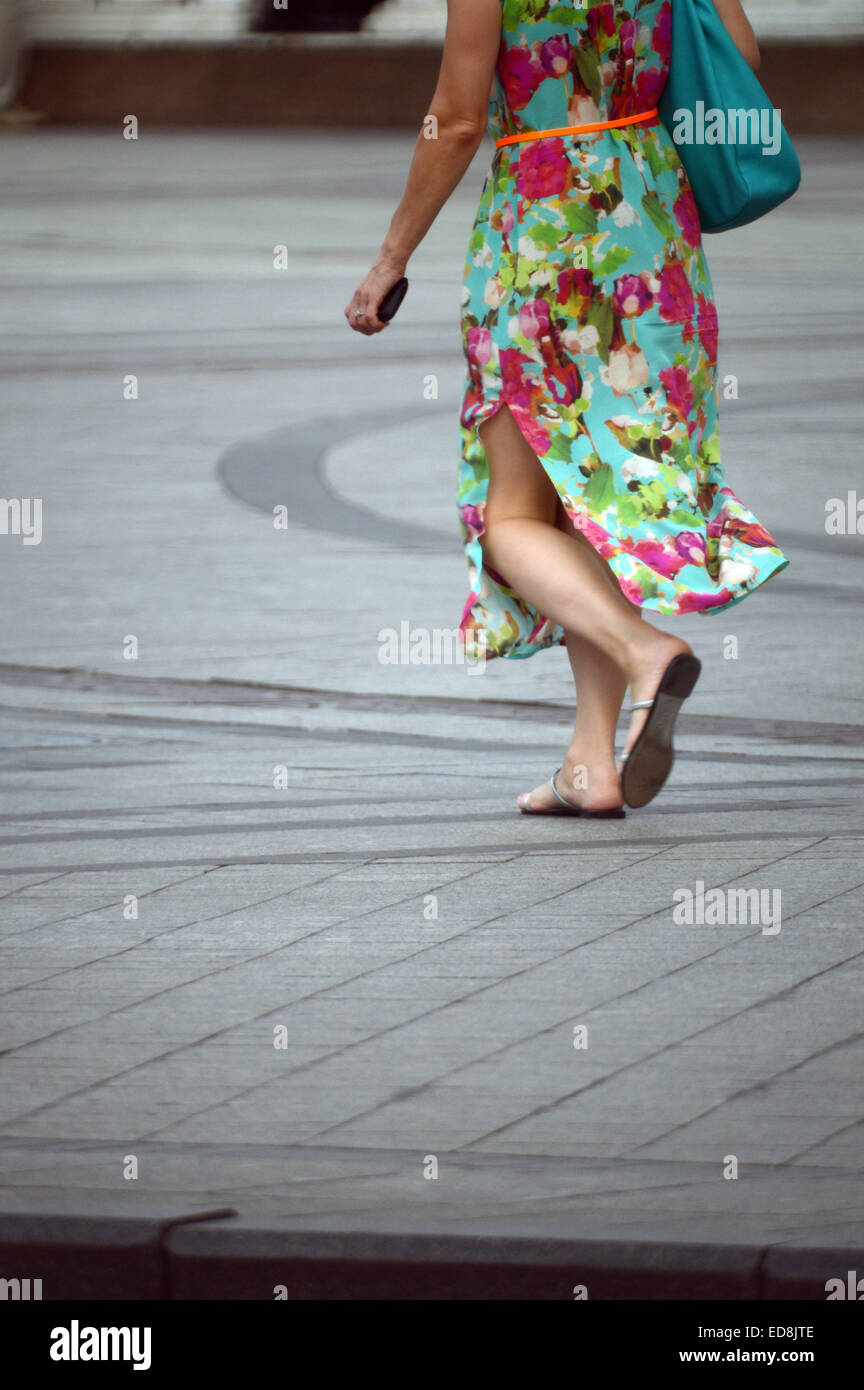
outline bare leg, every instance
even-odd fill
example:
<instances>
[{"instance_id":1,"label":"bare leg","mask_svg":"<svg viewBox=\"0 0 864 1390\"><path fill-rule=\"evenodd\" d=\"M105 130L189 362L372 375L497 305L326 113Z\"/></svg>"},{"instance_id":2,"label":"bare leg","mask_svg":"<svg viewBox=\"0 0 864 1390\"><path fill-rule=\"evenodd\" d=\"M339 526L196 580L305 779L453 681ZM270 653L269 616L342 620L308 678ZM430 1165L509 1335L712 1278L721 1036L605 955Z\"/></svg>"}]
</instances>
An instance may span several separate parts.
<instances>
[{"instance_id":1,"label":"bare leg","mask_svg":"<svg viewBox=\"0 0 864 1390\"><path fill-rule=\"evenodd\" d=\"M604 562L582 537L558 528L558 494L518 427L506 405L481 428L491 476L485 513L484 554L510 585L544 615L563 626L581 707L560 788L563 796L583 806L621 805L613 754L615 726L627 683L635 701L652 697L668 661L678 653L690 651L689 645L652 627L626 599ZM641 710L632 716L628 747L632 744L646 716ZM573 786L573 767L587 768L587 791ZM547 794L542 788L532 794L531 808L543 810Z\"/></svg>"}]
</instances>

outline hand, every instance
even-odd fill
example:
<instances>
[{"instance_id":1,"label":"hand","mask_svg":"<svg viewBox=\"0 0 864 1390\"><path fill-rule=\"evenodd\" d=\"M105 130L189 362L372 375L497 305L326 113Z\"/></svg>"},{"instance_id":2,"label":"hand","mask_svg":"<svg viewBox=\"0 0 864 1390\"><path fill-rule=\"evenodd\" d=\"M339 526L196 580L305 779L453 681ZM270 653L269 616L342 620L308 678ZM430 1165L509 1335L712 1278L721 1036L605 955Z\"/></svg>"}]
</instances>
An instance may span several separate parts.
<instances>
[{"instance_id":1,"label":"hand","mask_svg":"<svg viewBox=\"0 0 864 1390\"><path fill-rule=\"evenodd\" d=\"M377 308L384 296L403 275L405 266L392 262L379 260L372 267L368 274L358 286L349 304L344 311L350 327L356 331L370 337L388 327L388 323L378 319Z\"/></svg>"}]
</instances>

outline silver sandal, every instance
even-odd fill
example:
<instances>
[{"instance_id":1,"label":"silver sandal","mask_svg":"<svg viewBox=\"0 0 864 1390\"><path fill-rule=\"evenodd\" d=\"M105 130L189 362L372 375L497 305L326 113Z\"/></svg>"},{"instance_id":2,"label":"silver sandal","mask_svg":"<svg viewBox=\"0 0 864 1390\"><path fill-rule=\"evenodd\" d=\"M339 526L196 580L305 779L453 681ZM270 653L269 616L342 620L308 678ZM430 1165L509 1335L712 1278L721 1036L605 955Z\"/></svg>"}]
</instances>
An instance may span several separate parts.
<instances>
[{"instance_id":1,"label":"silver sandal","mask_svg":"<svg viewBox=\"0 0 864 1390\"><path fill-rule=\"evenodd\" d=\"M560 767L554 771L549 779L549 785L560 806L541 811L530 809L530 805L519 807L521 814L556 816L570 816L594 819L617 819L624 818L626 814L623 808L619 808L607 810L594 810L581 808L566 800L559 791L556 784L556 779L562 769Z\"/></svg>"}]
</instances>

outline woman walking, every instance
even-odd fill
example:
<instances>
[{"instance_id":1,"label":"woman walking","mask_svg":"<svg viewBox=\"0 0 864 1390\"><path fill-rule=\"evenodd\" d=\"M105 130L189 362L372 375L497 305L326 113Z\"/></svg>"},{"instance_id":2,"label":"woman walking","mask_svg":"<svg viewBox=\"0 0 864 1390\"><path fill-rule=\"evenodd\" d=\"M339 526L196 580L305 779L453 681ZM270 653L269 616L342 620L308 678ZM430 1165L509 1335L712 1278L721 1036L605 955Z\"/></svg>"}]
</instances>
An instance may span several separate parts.
<instances>
[{"instance_id":1,"label":"woman walking","mask_svg":"<svg viewBox=\"0 0 864 1390\"><path fill-rule=\"evenodd\" d=\"M460 514L472 585L461 629L490 656L527 657L553 644L565 643L577 692L577 715L571 744L552 779L518 799L523 813L615 817L654 798L671 770L674 717L701 669L688 644L643 620L644 612L717 614L740 600L789 563L772 538L726 485L718 455L717 318L695 202L676 148L655 111L669 68L673 1L449 0L447 33L438 84L431 105L438 138L420 134L405 191L375 264L345 311L352 329L371 335L386 327L375 311L472 160L487 128L497 143L469 243L461 316L467 376L461 413ZM713 0L722 21L753 68L759 51L739 0ZM614 732L628 685L632 702L627 746L620 767L615 766Z\"/></svg>"}]
</instances>

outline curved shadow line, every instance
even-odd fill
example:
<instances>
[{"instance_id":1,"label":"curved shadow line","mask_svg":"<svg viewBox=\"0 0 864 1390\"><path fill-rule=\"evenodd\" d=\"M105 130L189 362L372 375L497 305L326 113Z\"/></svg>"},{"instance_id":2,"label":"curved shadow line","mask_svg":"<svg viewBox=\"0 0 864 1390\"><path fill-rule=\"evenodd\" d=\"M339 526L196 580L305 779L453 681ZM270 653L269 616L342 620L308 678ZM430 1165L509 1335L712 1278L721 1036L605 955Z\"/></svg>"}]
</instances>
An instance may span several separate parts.
<instances>
[{"instance_id":1,"label":"curved shadow line","mask_svg":"<svg viewBox=\"0 0 864 1390\"><path fill-rule=\"evenodd\" d=\"M382 514L344 499L327 484L324 473L324 457L333 446L378 429L419 419L416 407L397 409L384 416L379 408L341 417L321 417L232 445L216 465L225 488L240 501L271 515L276 506L285 506L292 522L346 539L357 539L399 550L417 550L444 554L457 552L460 547L456 526L452 536L421 525L400 526ZM777 540L805 551L860 557L862 550L854 538L831 537L786 530ZM862 596L859 588L802 581L784 581L783 590L788 596L807 597L859 604ZM438 410L432 417L451 413Z\"/></svg>"},{"instance_id":2,"label":"curved shadow line","mask_svg":"<svg viewBox=\"0 0 864 1390\"><path fill-rule=\"evenodd\" d=\"M216 468L228 492L252 507L272 514L274 507L286 506L290 521L345 538L358 539L399 549L414 549L447 553L459 550L459 538L455 524L452 541L445 533L414 524L406 526L340 497L326 483L323 470L324 454L335 445L373 430L418 419L417 407L382 414L381 408L342 417L321 417L298 426L280 429L267 435L233 445L221 458Z\"/></svg>"}]
</instances>

